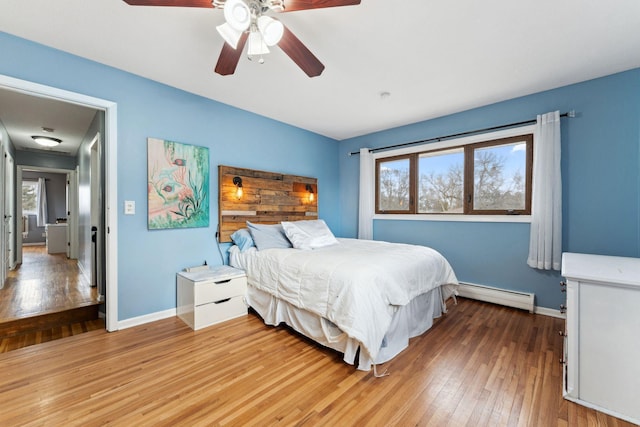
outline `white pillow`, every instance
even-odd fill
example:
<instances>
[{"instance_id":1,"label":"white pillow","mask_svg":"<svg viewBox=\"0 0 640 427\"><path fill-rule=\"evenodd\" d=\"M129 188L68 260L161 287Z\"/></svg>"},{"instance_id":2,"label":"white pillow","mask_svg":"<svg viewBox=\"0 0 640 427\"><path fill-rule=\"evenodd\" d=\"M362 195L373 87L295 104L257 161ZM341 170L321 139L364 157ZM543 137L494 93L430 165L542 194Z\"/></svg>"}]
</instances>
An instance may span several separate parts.
<instances>
[{"instance_id":1,"label":"white pillow","mask_svg":"<svg viewBox=\"0 0 640 427\"><path fill-rule=\"evenodd\" d=\"M281 223L287 237L292 244L294 248L307 250L314 249L339 243L323 220L302 220L304 221L286 222Z\"/></svg>"}]
</instances>

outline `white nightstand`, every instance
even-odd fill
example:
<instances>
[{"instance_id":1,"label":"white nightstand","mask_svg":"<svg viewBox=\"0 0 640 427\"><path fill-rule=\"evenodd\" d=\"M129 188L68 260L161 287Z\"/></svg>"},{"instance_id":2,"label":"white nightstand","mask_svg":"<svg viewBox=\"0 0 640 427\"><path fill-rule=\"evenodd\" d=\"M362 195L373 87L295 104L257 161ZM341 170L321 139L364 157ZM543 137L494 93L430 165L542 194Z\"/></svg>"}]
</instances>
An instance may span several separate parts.
<instances>
[{"instance_id":1,"label":"white nightstand","mask_svg":"<svg viewBox=\"0 0 640 427\"><path fill-rule=\"evenodd\" d=\"M248 310L244 298L246 293L247 279L244 271L227 266L220 266L193 272L178 272L177 277L177 316L194 330L200 329L217 323L247 314Z\"/></svg>"}]
</instances>

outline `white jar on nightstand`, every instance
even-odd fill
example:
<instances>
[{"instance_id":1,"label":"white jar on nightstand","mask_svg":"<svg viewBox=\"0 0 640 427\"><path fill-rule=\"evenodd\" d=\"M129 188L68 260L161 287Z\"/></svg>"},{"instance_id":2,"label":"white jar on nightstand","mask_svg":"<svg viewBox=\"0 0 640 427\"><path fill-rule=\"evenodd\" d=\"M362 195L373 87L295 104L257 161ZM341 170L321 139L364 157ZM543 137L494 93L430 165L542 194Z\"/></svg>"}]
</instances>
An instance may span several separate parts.
<instances>
[{"instance_id":1,"label":"white jar on nightstand","mask_svg":"<svg viewBox=\"0 0 640 427\"><path fill-rule=\"evenodd\" d=\"M178 272L177 277L177 316L193 329L197 330L208 326L247 314L248 310L245 300L247 281L245 271L227 266L220 266L191 272Z\"/></svg>"}]
</instances>

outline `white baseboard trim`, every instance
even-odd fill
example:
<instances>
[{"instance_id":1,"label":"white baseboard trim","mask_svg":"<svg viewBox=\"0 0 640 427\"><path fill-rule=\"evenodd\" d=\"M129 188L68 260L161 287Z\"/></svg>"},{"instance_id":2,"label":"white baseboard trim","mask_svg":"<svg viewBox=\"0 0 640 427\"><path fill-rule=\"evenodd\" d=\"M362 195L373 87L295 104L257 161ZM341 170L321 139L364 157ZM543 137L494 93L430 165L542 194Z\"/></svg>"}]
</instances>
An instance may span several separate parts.
<instances>
[{"instance_id":1,"label":"white baseboard trim","mask_svg":"<svg viewBox=\"0 0 640 427\"><path fill-rule=\"evenodd\" d=\"M461 282L458 290L460 296L468 298L507 306L515 308L524 309L532 313L558 318L565 319L566 315L558 310L543 307L539 307L534 305L535 294L492 287L465 282Z\"/></svg>"},{"instance_id":2,"label":"white baseboard trim","mask_svg":"<svg viewBox=\"0 0 640 427\"><path fill-rule=\"evenodd\" d=\"M548 316L557 318L566 319L566 315L558 310L542 307L535 307L535 314L545 315Z\"/></svg>"},{"instance_id":3,"label":"white baseboard trim","mask_svg":"<svg viewBox=\"0 0 640 427\"><path fill-rule=\"evenodd\" d=\"M458 290L460 296L478 300L526 310L533 314L535 309L534 302L535 294L498 288L470 283L460 282Z\"/></svg>"},{"instance_id":4,"label":"white baseboard trim","mask_svg":"<svg viewBox=\"0 0 640 427\"><path fill-rule=\"evenodd\" d=\"M43 246L47 243L45 242L30 242L24 243L23 241L22 246Z\"/></svg>"},{"instance_id":5,"label":"white baseboard trim","mask_svg":"<svg viewBox=\"0 0 640 427\"><path fill-rule=\"evenodd\" d=\"M132 318L124 320L118 322L118 330L125 329L141 325L155 321L160 320L167 318L176 316L178 311L174 308L170 309L145 315Z\"/></svg>"}]
</instances>

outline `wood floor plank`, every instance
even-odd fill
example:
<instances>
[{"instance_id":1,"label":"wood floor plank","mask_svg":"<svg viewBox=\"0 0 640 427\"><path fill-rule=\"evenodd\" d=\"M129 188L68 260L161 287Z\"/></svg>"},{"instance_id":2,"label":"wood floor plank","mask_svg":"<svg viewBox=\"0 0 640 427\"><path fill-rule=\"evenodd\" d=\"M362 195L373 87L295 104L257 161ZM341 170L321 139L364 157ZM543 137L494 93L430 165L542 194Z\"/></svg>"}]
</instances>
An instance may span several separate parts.
<instances>
[{"instance_id":1,"label":"wood floor plank","mask_svg":"<svg viewBox=\"0 0 640 427\"><path fill-rule=\"evenodd\" d=\"M0 425L100 425L207 426L214 425L271 426L365 425L380 426L518 426L631 426L625 422L565 400L561 397L562 377L559 363L562 339L553 332L563 321L462 298L430 331L411 340L409 347L385 366L391 374L381 379L344 363L338 353L314 344L284 327L269 327L253 314L194 332L175 317L112 333L96 330L75 335L83 326L67 328L68 337L0 354L0 398L2 402Z\"/></svg>"},{"instance_id":2,"label":"wood floor plank","mask_svg":"<svg viewBox=\"0 0 640 427\"><path fill-rule=\"evenodd\" d=\"M4 322L45 313L56 312L85 305L98 303L97 288L92 288L78 267L77 260L67 259L65 254L48 254L44 245L38 246L23 246L23 262L14 270L10 271L4 287L0 292L0 322Z\"/></svg>"}]
</instances>

